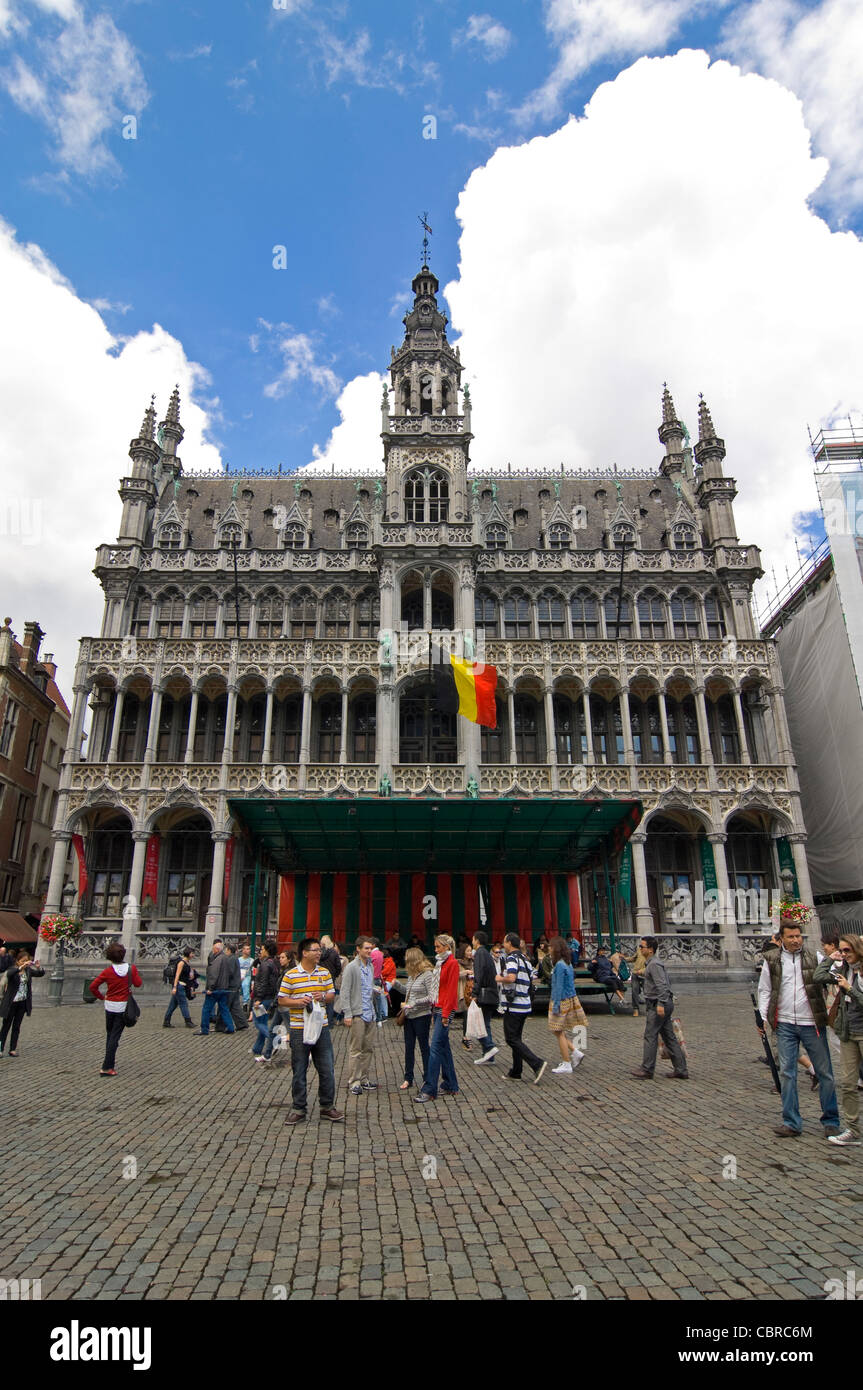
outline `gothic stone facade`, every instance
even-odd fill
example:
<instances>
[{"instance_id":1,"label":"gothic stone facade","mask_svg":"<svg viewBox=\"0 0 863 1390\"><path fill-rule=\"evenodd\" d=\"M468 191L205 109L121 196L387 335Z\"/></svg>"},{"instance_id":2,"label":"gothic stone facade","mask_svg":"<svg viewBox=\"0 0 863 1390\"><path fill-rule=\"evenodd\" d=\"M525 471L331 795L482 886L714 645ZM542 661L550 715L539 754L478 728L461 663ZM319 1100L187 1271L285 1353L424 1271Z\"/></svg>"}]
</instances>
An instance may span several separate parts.
<instances>
[{"instance_id":1,"label":"gothic stone facade","mask_svg":"<svg viewBox=\"0 0 863 1390\"><path fill-rule=\"evenodd\" d=\"M69 835L86 836L90 886L81 908L91 930L119 929L127 896L124 931L136 932L148 839L162 837L158 892L143 914L149 933L241 931L247 923L249 862L235 854L228 901L224 902L225 853L234 829L228 803L235 798L376 796L387 780L393 796L465 797L477 783L479 799L526 796L639 800L645 815L632 840L632 901L616 903L623 927L674 934L673 891L696 884L711 861L719 889L776 889L792 864L801 897L811 902L799 797L774 646L758 638L750 603L760 552L738 541L733 514L734 482L723 470L725 449L702 399L694 451L666 388L659 437L665 451L656 469L480 473L470 468L471 401L437 301L438 281L423 265L382 404L383 463L379 475L253 472L207 475L185 473L177 453L183 434L176 390L157 434L152 403L130 448L131 470L121 481L122 517L116 542L99 547L96 572L106 595L102 633L82 639L56 830L57 848L46 910L56 906ZM499 672L497 730L482 730L455 716L428 715L419 688L428 631L461 633ZM582 915L594 927L609 916L604 887L582 882ZM709 959L741 960L736 930L698 946ZM94 712L85 760L80 753L87 704ZM270 886L269 920L276 920L276 882ZM711 932L694 923L692 941Z\"/></svg>"}]
</instances>

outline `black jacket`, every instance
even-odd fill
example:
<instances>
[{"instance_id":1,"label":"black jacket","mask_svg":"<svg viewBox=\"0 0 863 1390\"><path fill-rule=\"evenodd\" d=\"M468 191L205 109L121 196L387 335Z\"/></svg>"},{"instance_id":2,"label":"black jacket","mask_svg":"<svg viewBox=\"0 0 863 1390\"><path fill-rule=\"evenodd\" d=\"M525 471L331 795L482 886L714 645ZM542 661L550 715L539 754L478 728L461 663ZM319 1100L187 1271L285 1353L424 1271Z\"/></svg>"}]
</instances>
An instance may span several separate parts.
<instances>
[{"instance_id":1,"label":"black jacket","mask_svg":"<svg viewBox=\"0 0 863 1390\"><path fill-rule=\"evenodd\" d=\"M474 991L473 996L478 1004L496 1007L499 1003L499 992L495 977L497 972L493 957L488 949L480 946L476 951L473 958Z\"/></svg>"},{"instance_id":2,"label":"black jacket","mask_svg":"<svg viewBox=\"0 0 863 1390\"><path fill-rule=\"evenodd\" d=\"M209 961L206 974L206 987L207 991L226 990L232 987L230 981L230 968L229 963L231 958L221 952Z\"/></svg>"},{"instance_id":3,"label":"black jacket","mask_svg":"<svg viewBox=\"0 0 863 1390\"><path fill-rule=\"evenodd\" d=\"M268 999L275 999L281 975L281 968L277 960L267 957L261 961L254 980L253 991L253 996L256 1001Z\"/></svg>"},{"instance_id":4,"label":"black jacket","mask_svg":"<svg viewBox=\"0 0 863 1390\"><path fill-rule=\"evenodd\" d=\"M320 961L321 967L327 969L335 982L341 976L341 959L338 952L333 948L326 948L321 952Z\"/></svg>"},{"instance_id":5,"label":"black jacket","mask_svg":"<svg viewBox=\"0 0 863 1390\"><path fill-rule=\"evenodd\" d=\"M0 1002L0 1017L6 1018L10 1012L19 987L21 973L17 966L12 966L5 973L7 977L6 988ZM32 1013L32 990L31 977L43 977L45 973L41 967L31 966L25 967L25 972L27 979L27 989L25 1007L26 1016Z\"/></svg>"},{"instance_id":6,"label":"black jacket","mask_svg":"<svg viewBox=\"0 0 863 1390\"><path fill-rule=\"evenodd\" d=\"M238 958L234 955L225 957L227 968L227 983L224 987L230 989L241 989L242 977Z\"/></svg>"}]
</instances>

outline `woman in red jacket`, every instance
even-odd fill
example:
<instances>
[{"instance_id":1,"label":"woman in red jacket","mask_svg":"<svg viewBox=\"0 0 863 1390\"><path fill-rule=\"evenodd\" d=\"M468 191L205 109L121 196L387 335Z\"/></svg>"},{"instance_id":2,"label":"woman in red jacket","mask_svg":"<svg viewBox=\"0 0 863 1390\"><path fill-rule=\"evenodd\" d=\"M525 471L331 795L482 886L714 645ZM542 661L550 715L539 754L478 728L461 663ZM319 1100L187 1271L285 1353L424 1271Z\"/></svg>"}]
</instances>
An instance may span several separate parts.
<instances>
[{"instance_id":1,"label":"woman in red jacket","mask_svg":"<svg viewBox=\"0 0 863 1390\"><path fill-rule=\"evenodd\" d=\"M431 1042L424 1084L420 1092L414 1099L414 1103L427 1103L437 1098L439 1081L442 1072L443 1082L440 1088L441 1094L456 1095L459 1089L450 1046L449 1033L450 1023L457 1005L459 966L455 956L455 946L451 937L444 935L435 938L436 963L432 992L433 1001Z\"/></svg>"},{"instance_id":2,"label":"woman in red jacket","mask_svg":"<svg viewBox=\"0 0 863 1390\"><path fill-rule=\"evenodd\" d=\"M120 1037L125 1026L125 1011L132 987L141 988L142 981L135 965L124 964L126 949L122 944L116 942L107 946L105 954L109 964L90 984L91 993L104 1001L107 1041L104 1061L100 1072L100 1076L116 1076L115 1059ZM100 993L100 987L104 983L107 987L104 995Z\"/></svg>"}]
</instances>

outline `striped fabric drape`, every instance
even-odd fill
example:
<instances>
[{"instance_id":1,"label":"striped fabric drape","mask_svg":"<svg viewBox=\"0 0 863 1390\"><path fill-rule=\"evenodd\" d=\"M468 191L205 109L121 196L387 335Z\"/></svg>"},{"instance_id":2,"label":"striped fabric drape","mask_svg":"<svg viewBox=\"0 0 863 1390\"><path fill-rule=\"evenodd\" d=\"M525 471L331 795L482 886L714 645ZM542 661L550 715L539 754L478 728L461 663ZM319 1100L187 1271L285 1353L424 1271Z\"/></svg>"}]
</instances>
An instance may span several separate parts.
<instances>
[{"instance_id":1,"label":"striped fabric drape","mask_svg":"<svg viewBox=\"0 0 863 1390\"><path fill-rule=\"evenodd\" d=\"M358 934L372 935L383 941L399 936L406 941L415 934L430 942L435 932L470 936L480 928L480 895L486 911L486 929L494 941L501 941L506 932L516 931L528 942L542 935L581 936L577 874L407 874L311 873L282 875L279 905L279 943L283 944L310 936L327 934L340 943L351 943Z\"/></svg>"}]
</instances>

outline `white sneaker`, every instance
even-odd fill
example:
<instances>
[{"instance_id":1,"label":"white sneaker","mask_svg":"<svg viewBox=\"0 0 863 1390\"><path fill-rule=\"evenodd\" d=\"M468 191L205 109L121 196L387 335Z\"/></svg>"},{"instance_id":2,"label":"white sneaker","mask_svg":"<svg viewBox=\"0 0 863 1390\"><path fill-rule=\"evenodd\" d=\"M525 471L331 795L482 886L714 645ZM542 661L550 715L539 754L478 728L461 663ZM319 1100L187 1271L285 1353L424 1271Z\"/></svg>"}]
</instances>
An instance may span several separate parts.
<instances>
[{"instance_id":1,"label":"white sneaker","mask_svg":"<svg viewBox=\"0 0 863 1390\"><path fill-rule=\"evenodd\" d=\"M552 1069L554 1074L571 1074L573 1070L572 1062L562 1062L560 1065Z\"/></svg>"},{"instance_id":2,"label":"white sneaker","mask_svg":"<svg viewBox=\"0 0 863 1390\"><path fill-rule=\"evenodd\" d=\"M494 1047L473 1062L475 1066L490 1064L499 1051L498 1047Z\"/></svg>"},{"instance_id":3,"label":"white sneaker","mask_svg":"<svg viewBox=\"0 0 863 1390\"><path fill-rule=\"evenodd\" d=\"M578 1066L584 1058L586 1054L575 1048L572 1055L571 1065L572 1069Z\"/></svg>"},{"instance_id":4,"label":"white sneaker","mask_svg":"<svg viewBox=\"0 0 863 1390\"><path fill-rule=\"evenodd\" d=\"M861 1142L850 1130L846 1130L839 1134L828 1136L828 1142L837 1145L855 1145L859 1146Z\"/></svg>"}]
</instances>

